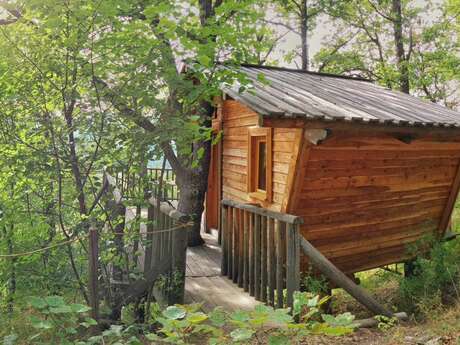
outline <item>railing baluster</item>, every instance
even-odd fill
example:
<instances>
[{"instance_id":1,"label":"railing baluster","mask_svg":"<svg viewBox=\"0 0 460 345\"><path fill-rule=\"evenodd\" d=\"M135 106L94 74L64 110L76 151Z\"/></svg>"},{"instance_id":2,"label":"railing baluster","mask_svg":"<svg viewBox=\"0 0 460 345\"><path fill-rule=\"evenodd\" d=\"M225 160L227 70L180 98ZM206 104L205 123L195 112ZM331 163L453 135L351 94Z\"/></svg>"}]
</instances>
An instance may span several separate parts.
<instances>
[{"instance_id":1,"label":"railing baluster","mask_svg":"<svg viewBox=\"0 0 460 345\"><path fill-rule=\"evenodd\" d=\"M287 244L287 260L286 264L287 270L286 274L287 296L287 302L288 306L292 308L293 304L293 295L294 291L298 291L300 287L300 265L299 261L300 253L300 242L299 235L298 226L292 224L288 224L286 233L287 237L286 246Z\"/></svg>"},{"instance_id":2,"label":"railing baluster","mask_svg":"<svg viewBox=\"0 0 460 345\"><path fill-rule=\"evenodd\" d=\"M283 267L284 263L284 247L285 249L283 238L283 223L276 219L275 227L276 239L276 275L277 305L278 308L283 308L284 305L283 300L284 276L284 271Z\"/></svg>"},{"instance_id":3,"label":"railing baluster","mask_svg":"<svg viewBox=\"0 0 460 345\"><path fill-rule=\"evenodd\" d=\"M238 244L239 227L238 214L239 210L237 208L233 208L233 223L232 221L233 229L233 256L232 269L233 267L232 274L232 279L234 283L237 283L238 273L238 250L239 242Z\"/></svg>"},{"instance_id":4,"label":"railing baluster","mask_svg":"<svg viewBox=\"0 0 460 345\"><path fill-rule=\"evenodd\" d=\"M238 268L238 276L237 280L238 284L239 287L243 287L244 264L244 212L245 211L240 209L238 213Z\"/></svg>"},{"instance_id":5,"label":"railing baluster","mask_svg":"<svg viewBox=\"0 0 460 345\"><path fill-rule=\"evenodd\" d=\"M267 239L268 262L268 304L274 307L275 293L274 295L276 284L276 253L275 242L274 219L269 217L268 222L268 241Z\"/></svg>"},{"instance_id":6,"label":"railing baluster","mask_svg":"<svg viewBox=\"0 0 460 345\"><path fill-rule=\"evenodd\" d=\"M228 207L222 205L222 220L221 225L222 229L221 230L222 234L221 237L222 241L221 245L222 251L221 270L221 274L223 275L227 275L228 266L227 264L228 250L227 246L228 234L227 212Z\"/></svg>"},{"instance_id":7,"label":"railing baluster","mask_svg":"<svg viewBox=\"0 0 460 345\"><path fill-rule=\"evenodd\" d=\"M243 287L246 292L249 290L249 212L245 211L243 211L243 219L244 225L243 230L244 232L243 237L244 235L243 243L244 241L243 265Z\"/></svg>"},{"instance_id":8,"label":"railing baluster","mask_svg":"<svg viewBox=\"0 0 460 345\"><path fill-rule=\"evenodd\" d=\"M232 278L233 266L233 214L233 207L229 207L227 208L228 214L227 218L228 222L228 237L227 248L228 256L227 258L228 262L228 270L227 274L228 278Z\"/></svg>"},{"instance_id":9,"label":"railing baluster","mask_svg":"<svg viewBox=\"0 0 460 345\"><path fill-rule=\"evenodd\" d=\"M261 294L260 298L262 302L267 302L267 277L268 271L267 273L268 268L267 263L267 242L268 224L267 217L262 217L261 226Z\"/></svg>"},{"instance_id":10,"label":"railing baluster","mask_svg":"<svg viewBox=\"0 0 460 345\"><path fill-rule=\"evenodd\" d=\"M249 222L249 292L251 296L255 296L255 281L254 277L255 265L254 241L254 235L255 215L252 213L250 213Z\"/></svg>"},{"instance_id":11,"label":"railing baluster","mask_svg":"<svg viewBox=\"0 0 460 345\"><path fill-rule=\"evenodd\" d=\"M255 298L260 301L261 297L261 275L260 277L261 271L261 215L255 215L254 239L255 247L254 245L255 256L254 254L255 266L255 271L254 275L255 285Z\"/></svg>"}]
</instances>

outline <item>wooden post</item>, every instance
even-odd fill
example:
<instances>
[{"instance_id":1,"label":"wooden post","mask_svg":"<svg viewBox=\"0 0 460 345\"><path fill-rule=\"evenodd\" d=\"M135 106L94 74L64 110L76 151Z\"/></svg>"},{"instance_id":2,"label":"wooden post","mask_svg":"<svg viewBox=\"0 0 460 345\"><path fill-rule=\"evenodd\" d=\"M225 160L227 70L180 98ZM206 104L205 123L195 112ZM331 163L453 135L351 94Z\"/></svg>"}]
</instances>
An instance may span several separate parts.
<instances>
[{"instance_id":1,"label":"wooden post","mask_svg":"<svg viewBox=\"0 0 460 345\"><path fill-rule=\"evenodd\" d=\"M300 288L300 242L298 225L288 224L286 233L287 237L286 243L287 247L286 253L287 253L286 267L287 267L286 277L287 297L287 305L292 308L293 306L293 297L294 291L298 291Z\"/></svg>"},{"instance_id":2,"label":"wooden post","mask_svg":"<svg viewBox=\"0 0 460 345\"><path fill-rule=\"evenodd\" d=\"M238 229L239 225L238 218L238 209L233 207L232 212L232 223L233 243L232 250L233 254L232 261L232 279L234 283L237 283L238 273L238 244L239 246L238 240L239 242L238 235L239 231Z\"/></svg>"},{"instance_id":3,"label":"wooden post","mask_svg":"<svg viewBox=\"0 0 460 345\"><path fill-rule=\"evenodd\" d=\"M254 253L254 234L255 216L252 212L249 215L249 255L248 253L249 259L249 292L251 296L255 296L255 290L254 269L255 265L254 260L255 260Z\"/></svg>"},{"instance_id":4,"label":"wooden post","mask_svg":"<svg viewBox=\"0 0 460 345\"><path fill-rule=\"evenodd\" d=\"M89 266L89 284L88 282L89 299L91 310L91 317L95 320L99 320L99 307L98 284L98 258L99 254L98 239L98 233L95 227L91 226L89 230L89 258L88 262Z\"/></svg>"},{"instance_id":5,"label":"wooden post","mask_svg":"<svg viewBox=\"0 0 460 345\"><path fill-rule=\"evenodd\" d=\"M261 215L255 215L254 238L254 274L255 298L260 301L261 298L261 240Z\"/></svg>"},{"instance_id":6,"label":"wooden post","mask_svg":"<svg viewBox=\"0 0 460 345\"><path fill-rule=\"evenodd\" d=\"M243 211L243 233L244 250L243 261L243 287L246 292L248 292L249 288L249 257L248 259L249 253L249 214L247 211Z\"/></svg>"},{"instance_id":7,"label":"wooden post","mask_svg":"<svg viewBox=\"0 0 460 345\"><path fill-rule=\"evenodd\" d=\"M276 256L274 224L274 219L270 218L268 220L268 250L267 248L268 254L268 304L272 306L276 305L274 304L275 297L274 293L276 285Z\"/></svg>"},{"instance_id":8,"label":"wooden post","mask_svg":"<svg viewBox=\"0 0 460 345\"><path fill-rule=\"evenodd\" d=\"M262 217L261 226L261 293L260 298L262 302L267 302L267 277L268 273L267 256L267 244L268 224L267 217Z\"/></svg>"},{"instance_id":9,"label":"wooden post","mask_svg":"<svg viewBox=\"0 0 460 345\"><path fill-rule=\"evenodd\" d=\"M238 276L237 280L238 284L239 287L243 287L244 265L244 248L245 250L244 243L244 215L245 211L243 210L239 210L238 215L238 240L239 238L238 245Z\"/></svg>"},{"instance_id":10,"label":"wooden post","mask_svg":"<svg viewBox=\"0 0 460 345\"><path fill-rule=\"evenodd\" d=\"M284 267L283 269L284 261L284 254L285 248L283 238L283 232L284 228L282 223L277 219L275 223L276 253L276 289L277 293L276 304L277 308L283 308L284 304L283 298L284 280Z\"/></svg>"},{"instance_id":11,"label":"wooden post","mask_svg":"<svg viewBox=\"0 0 460 345\"><path fill-rule=\"evenodd\" d=\"M334 265L321 253L304 238L300 236L300 242L302 250L309 258L314 266L332 282L346 291L370 311L377 315L383 315L391 318L393 314L381 305L365 290L361 287L357 285Z\"/></svg>"},{"instance_id":12,"label":"wooden post","mask_svg":"<svg viewBox=\"0 0 460 345\"><path fill-rule=\"evenodd\" d=\"M233 237L233 207L227 207L227 213L228 211L227 219L228 223L227 227L228 233L227 237L228 241L227 242L227 246L228 250L227 251L228 255L227 258L228 262L227 267L228 265L228 270L227 274L228 278L232 278L233 270L233 242L234 244Z\"/></svg>"},{"instance_id":13,"label":"wooden post","mask_svg":"<svg viewBox=\"0 0 460 345\"><path fill-rule=\"evenodd\" d=\"M146 273L151 270L152 265L153 255L152 250L153 252L153 242L154 236L153 234L155 217L154 212L154 207L150 205L148 208L147 222L146 230L147 234L145 238L146 243L145 246L144 272L145 273Z\"/></svg>"},{"instance_id":14,"label":"wooden post","mask_svg":"<svg viewBox=\"0 0 460 345\"><path fill-rule=\"evenodd\" d=\"M227 275L227 270L228 269L227 260L228 254L227 249L228 251L227 244L228 233L227 214L227 207L223 205L222 204L222 208L221 217L222 217L221 224L221 245L222 251L221 270L221 274L223 275Z\"/></svg>"}]
</instances>

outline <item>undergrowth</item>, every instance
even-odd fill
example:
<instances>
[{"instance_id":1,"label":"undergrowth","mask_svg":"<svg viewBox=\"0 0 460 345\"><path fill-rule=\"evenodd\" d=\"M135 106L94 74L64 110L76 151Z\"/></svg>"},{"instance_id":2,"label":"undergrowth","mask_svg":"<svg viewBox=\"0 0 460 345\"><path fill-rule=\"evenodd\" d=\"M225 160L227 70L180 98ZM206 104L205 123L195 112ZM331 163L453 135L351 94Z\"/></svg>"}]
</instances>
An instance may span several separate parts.
<instances>
[{"instance_id":1,"label":"undergrowth","mask_svg":"<svg viewBox=\"0 0 460 345\"><path fill-rule=\"evenodd\" d=\"M399 288L400 302L401 309L413 313L417 316L422 317L427 317L435 310L441 306L452 305L460 300L460 242L457 240L446 242L441 242L431 239L425 239L416 245L416 248L411 249L432 247L427 255L418 257L414 263L414 270L413 275L400 279Z\"/></svg>"}]
</instances>

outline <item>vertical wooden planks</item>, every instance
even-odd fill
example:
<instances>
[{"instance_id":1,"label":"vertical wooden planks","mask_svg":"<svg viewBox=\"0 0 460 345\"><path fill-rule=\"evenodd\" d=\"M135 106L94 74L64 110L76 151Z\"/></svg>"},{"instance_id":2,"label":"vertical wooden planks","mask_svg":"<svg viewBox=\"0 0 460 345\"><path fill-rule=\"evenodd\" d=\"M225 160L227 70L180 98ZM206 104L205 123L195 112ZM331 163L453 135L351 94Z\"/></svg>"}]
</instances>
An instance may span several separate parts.
<instances>
[{"instance_id":1,"label":"vertical wooden planks","mask_svg":"<svg viewBox=\"0 0 460 345\"><path fill-rule=\"evenodd\" d=\"M237 208L233 208L232 216L233 222L232 220L233 244L233 250L232 271L232 279L234 283L237 283L238 273L238 249L239 243L238 245L239 238L238 240L239 231L238 210Z\"/></svg>"},{"instance_id":2,"label":"vertical wooden planks","mask_svg":"<svg viewBox=\"0 0 460 345\"><path fill-rule=\"evenodd\" d=\"M227 216L228 226L227 224L228 234L227 239L228 239L227 244L227 248L228 258L227 256L228 264L228 270L227 274L228 278L232 278L233 266L233 212L232 207L227 207Z\"/></svg>"},{"instance_id":3,"label":"vertical wooden planks","mask_svg":"<svg viewBox=\"0 0 460 345\"><path fill-rule=\"evenodd\" d=\"M267 245L268 225L268 221L267 217L261 217L261 290L260 299L263 303L267 301L267 278L268 274L267 253Z\"/></svg>"},{"instance_id":4,"label":"vertical wooden planks","mask_svg":"<svg viewBox=\"0 0 460 345\"><path fill-rule=\"evenodd\" d=\"M277 308L283 308L284 304L283 300L284 278L284 257L285 245L283 233L284 229L284 224L278 220L276 220L275 225L276 247L276 292L277 290L276 304Z\"/></svg>"},{"instance_id":5,"label":"vertical wooden planks","mask_svg":"<svg viewBox=\"0 0 460 345\"><path fill-rule=\"evenodd\" d=\"M145 250L144 269L145 274L150 270L152 266L153 256L153 249L154 235L153 235L155 216L155 211L154 207L150 205L147 212L147 223L146 230L147 234L145 237Z\"/></svg>"},{"instance_id":6,"label":"vertical wooden planks","mask_svg":"<svg viewBox=\"0 0 460 345\"><path fill-rule=\"evenodd\" d=\"M255 266L254 245L254 235L255 215L252 213L250 213L249 218L249 273L249 292L251 296L255 296L255 289L254 270Z\"/></svg>"},{"instance_id":7,"label":"vertical wooden planks","mask_svg":"<svg viewBox=\"0 0 460 345\"><path fill-rule=\"evenodd\" d=\"M261 215L255 215L254 236L254 259L255 263L254 268L254 272L255 298L260 301L261 297Z\"/></svg>"},{"instance_id":8,"label":"vertical wooden planks","mask_svg":"<svg viewBox=\"0 0 460 345\"><path fill-rule=\"evenodd\" d=\"M222 206L222 210L221 215L222 219L221 224L221 245L222 251L221 270L221 274L223 275L227 275L228 265L227 266L228 250L227 246L228 236L227 211L227 207L223 205Z\"/></svg>"},{"instance_id":9,"label":"vertical wooden planks","mask_svg":"<svg viewBox=\"0 0 460 345\"><path fill-rule=\"evenodd\" d=\"M238 279L237 277L238 285L239 287L243 287L244 264L244 215L245 211L240 209L238 215L238 240L239 238L238 247Z\"/></svg>"},{"instance_id":10,"label":"vertical wooden planks","mask_svg":"<svg viewBox=\"0 0 460 345\"><path fill-rule=\"evenodd\" d=\"M268 270L268 292L267 301L270 306L274 306L275 304L276 273L276 258L275 235L275 226L273 218L268 218L268 225L267 248L267 252L268 258L267 262Z\"/></svg>"},{"instance_id":11,"label":"vertical wooden planks","mask_svg":"<svg viewBox=\"0 0 460 345\"><path fill-rule=\"evenodd\" d=\"M299 229L297 225L291 224L287 224L286 234L287 238L286 243L286 276L287 298L287 305L292 308L293 304L293 295L294 291L298 291L300 288L300 246Z\"/></svg>"},{"instance_id":12,"label":"vertical wooden planks","mask_svg":"<svg viewBox=\"0 0 460 345\"><path fill-rule=\"evenodd\" d=\"M244 249L243 258L243 287L246 292L250 291L249 290L249 214L247 211L243 211L243 240L244 244L243 245Z\"/></svg>"}]
</instances>

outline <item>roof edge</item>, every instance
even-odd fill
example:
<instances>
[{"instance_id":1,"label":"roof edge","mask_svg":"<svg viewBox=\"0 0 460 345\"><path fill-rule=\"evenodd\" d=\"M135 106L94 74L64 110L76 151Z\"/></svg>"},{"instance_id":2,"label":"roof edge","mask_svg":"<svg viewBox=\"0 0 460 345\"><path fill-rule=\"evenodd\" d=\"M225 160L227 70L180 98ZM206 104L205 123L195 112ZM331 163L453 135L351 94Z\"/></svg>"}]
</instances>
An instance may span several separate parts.
<instances>
[{"instance_id":1,"label":"roof edge","mask_svg":"<svg viewBox=\"0 0 460 345\"><path fill-rule=\"evenodd\" d=\"M260 65L254 64L244 63L239 65L242 67L257 68L262 69L266 69L283 71L292 72L302 73L320 76L331 77L354 80L369 82L373 83L376 81L362 77L342 75L330 73L318 72L284 67L274 66ZM223 62L222 65L226 65Z\"/></svg>"}]
</instances>

